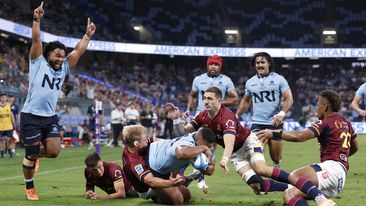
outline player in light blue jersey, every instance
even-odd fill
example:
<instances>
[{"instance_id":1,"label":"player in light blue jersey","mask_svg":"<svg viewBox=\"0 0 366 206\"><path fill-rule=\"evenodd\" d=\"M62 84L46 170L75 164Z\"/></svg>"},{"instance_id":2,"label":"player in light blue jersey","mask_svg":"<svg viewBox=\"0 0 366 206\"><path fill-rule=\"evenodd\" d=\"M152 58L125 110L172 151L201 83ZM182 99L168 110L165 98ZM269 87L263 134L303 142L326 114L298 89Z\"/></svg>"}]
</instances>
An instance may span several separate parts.
<instances>
[{"instance_id":1,"label":"player in light blue jersey","mask_svg":"<svg viewBox=\"0 0 366 206\"><path fill-rule=\"evenodd\" d=\"M189 96L187 109L186 116L195 108L196 114L205 109L203 100L204 96L204 91L211 87L216 87L220 89L223 97L222 104L226 106L231 106L236 105L238 100L238 96L233 83L231 79L227 76L221 73L223 61L219 56L214 55L208 58L206 66L207 66L207 73L205 73L195 77L192 84L192 88Z\"/></svg>"},{"instance_id":2,"label":"player in light blue jersey","mask_svg":"<svg viewBox=\"0 0 366 206\"><path fill-rule=\"evenodd\" d=\"M365 83L361 85L356 92L356 93L353 100L351 104L351 107L363 117L361 118L365 118L366 116L366 110L361 108L360 105L361 102L366 100L366 83Z\"/></svg>"},{"instance_id":3,"label":"player in light blue jersey","mask_svg":"<svg viewBox=\"0 0 366 206\"><path fill-rule=\"evenodd\" d=\"M238 117L249 110L250 105L252 104L253 115L252 116L252 125L251 130L255 132L266 129L282 129L284 117L291 107L293 103L293 100L291 90L285 78L282 76L269 70L274 66L272 58L268 53L264 52L255 53L249 65L256 69L257 74L247 81L245 87L245 94L240 103L236 114ZM273 138L268 141L270 156L275 166L279 167L282 156L282 143L279 139Z\"/></svg>"},{"instance_id":4,"label":"player in light blue jersey","mask_svg":"<svg viewBox=\"0 0 366 206\"><path fill-rule=\"evenodd\" d=\"M85 34L75 47L72 52L66 55L66 47L61 42L57 41L48 43L43 50L40 35L40 23L44 14L43 1L34 11L32 30L32 43L29 55L30 60L29 67L29 85L28 92L20 117L20 132L25 148L25 157L23 160L23 173L26 185L26 192L28 200L39 200L38 196L34 187L33 178L34 174L37 169L38 157L44 157L53 158L57 157L60 151L60 137L55 110L59 94L66 75L69 71L69 69L73 69L81 56L85 51L93 34L95 33L96 27L92 21L88 18L86 30ZM44 150L40 149L40 141L44 146Z\"/></svg>"},{"instance_id":5,"label":"player in light blue jersey","mask_svg":"<svg viewBox=\"0 0 366 206\"><path fill-rule=\"evenodd\" d=\"M187 110L184 115L184 118L187 118L194 109L195 107L195 112L196 116L201 110L202 112L205 108L204 103L204 93L208 88L212 87L216 87L220 89L222 93L223 98L221 103L226 106L233 106L237 104L238 100L238 95L236 91L235 87L232 81L227 75L221 74L223 62L222 58L216 55L215 55L208 58L206 64L207 72L195 77L192 84L192 88L188 99ZM198 180L197 186L202 189L207 189L208 187L204 180L204 175Z\"/></svg>"},{"instance_id":6,"label":"player in light blue jersey","mask_svg":"<svg viewBox=\"0 0 366 206\"><path fill-rule=\"evenodd\" d=\"M211 159L212 153L209 148L213 146L216 136L211 128L200 128L198 132L186 134L184 136L169 140L162 140L154 142L150 145L149 152L149 160L148 160L150 169L154 172L154 176L158 176L165 179L169 178L171 172L178 173L180 169L185 167L191 163L192 159L202 152L206 154L209 159Z\"/></svg>"}]
</instances>

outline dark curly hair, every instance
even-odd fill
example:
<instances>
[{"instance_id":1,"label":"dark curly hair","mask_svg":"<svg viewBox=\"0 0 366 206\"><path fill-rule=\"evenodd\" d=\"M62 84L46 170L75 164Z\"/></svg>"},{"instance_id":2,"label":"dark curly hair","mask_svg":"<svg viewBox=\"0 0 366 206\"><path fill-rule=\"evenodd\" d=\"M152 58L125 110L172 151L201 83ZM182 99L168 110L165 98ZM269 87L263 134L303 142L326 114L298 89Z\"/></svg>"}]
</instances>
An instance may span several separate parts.
<instances>
[{"instance_id":1,"label":"dark curly hair","mask_svg":"<svg viewBox=\"0 0 366 206\"><path fill-rule=\"evenodd\" d=\"M340 94L333 90L322 90L320 94L321 97L327 100L331 107L331 110L334 112L339 112L341 107L341 98Z\"/></svg>"},{"instance_id":2,"label":"dark curly hair","mask_svg":"<svg viewBox=\"0 0 366 206\"><path fill-rule=\"evenodd\" d=\"M61 49L65 51L66 54L66 46L62 43L59 41L52 41L54 42L49 42L49 43L45 45L43 53L44 58L47 59L49 55L49 53L53 51L58 48L59 49Z\"/></svg>"},{"instance_id":3,"label":"dark curly hair","mask_svg":"<svg viewBox=\"0 0 366 206\"><path fill-rule=\"evenodd\" d=\"M274 60L272 58L269 53L263 52L257 52L259 53L255 53L249 60L249 63L251 67L255 67L256 59L256 58L260 56L266 59L268 62L270 66L269 67L270 69L274 68L275 64Z\"/></svg>"}]
</instances>

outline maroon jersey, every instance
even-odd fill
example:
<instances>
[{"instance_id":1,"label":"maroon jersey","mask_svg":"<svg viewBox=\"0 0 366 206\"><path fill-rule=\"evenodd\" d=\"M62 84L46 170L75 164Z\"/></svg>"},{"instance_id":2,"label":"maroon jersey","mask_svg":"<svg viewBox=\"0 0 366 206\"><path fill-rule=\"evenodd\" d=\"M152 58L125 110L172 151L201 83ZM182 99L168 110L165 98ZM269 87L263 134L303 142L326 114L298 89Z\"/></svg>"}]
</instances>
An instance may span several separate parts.
<instances>
[{"instance_id":1,"label":"maroon jersey","mask_svg":"<svg viewBox=\"0 0 366 206\"><path fill-rule=\"evenodd\" d=\"M132 187L128 180L124 176L123 172L121 168L118 164L110 162L103 162L104 172L103 176L101 177L100 177L93 173L92 169L88 168L85 168L84 173L84 175L86 179L86 189L89 190L93 190L94 192L94 186L98 187L104 191L109 194L115 193L114 182L123 179L126 194L131 191Z\"/></svg>"},{"instance_id":2,"label":"maroon jersey","mask_svg":"<svg viewBox=\"0 0 366 206\"><path fill-rule=\"evenodd\" d=\"M123 162L123 170L126 177L130 182L137 192L142 193L147 192L149 189L151 187L144 183L144 178L150 171L146 163L144 158L137 154L130 153L126 146L123 152L122 158Z\"/></svg>"},{"instance_id":3,"label":"maroon jersey","mask_svg":"<svg viewBox=\"0 0 366 206\"><path fill-rule=\"evenodd\" d=\"M328 160L332 160L337 161L343 164L348 172L349 166L348 160L350 149L350 142L356 138L356 134L353 129L351 123L342 116L338 114L333 114L322 120L319 120L311 125L309 128L314 134L320 144L320 152L321 162Z\"/></svg>"},{"instance_id":4,"label":"maroon jersey","mask_svg":"<svg viewBox=\"0 0 366 206\"><path fill-rule=\"evenodd\" d=\"M217 115L212 119L210 118L207 110L202 111L190 122L197 131L201 127L208 127L212 129L216 135L216 143L225 148L223 137L226 134L231 134L235 135L235 142L233 152L235 152L242 147L247 137L250 135L251 131L248 129L242 126L236 117L236 115L227 108L222 106L219 111Z\"/></svg>"}]
</instances>

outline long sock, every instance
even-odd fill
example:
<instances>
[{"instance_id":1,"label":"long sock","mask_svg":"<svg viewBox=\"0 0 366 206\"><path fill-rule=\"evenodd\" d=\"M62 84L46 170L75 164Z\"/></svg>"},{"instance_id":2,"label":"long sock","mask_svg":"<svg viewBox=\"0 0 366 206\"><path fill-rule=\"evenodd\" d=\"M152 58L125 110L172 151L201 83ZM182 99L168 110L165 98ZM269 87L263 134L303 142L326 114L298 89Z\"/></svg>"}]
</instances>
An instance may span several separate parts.
<instances>
[{"instance_id":1,"label":"long sock","mask_svg":"<svg viewBox=\"0 0 366 206\"><path fill-rule=\"evenodd\" d=\"M260 183L261 191L264 192L280 191L284 191L288 188L288 184L275 181L276 180L268 179L262 179L262 181Z\"/></svg>"},{"instance_id":2,"label":"long sock","mask_svg":"<svg viewBox=\"0 0 366 206\"><path fill-rule=\"evenodd\" d=\"M26 185L26 189L29 189L34 188L34 183L33 179L26 179L24 180Z\"/></svg>"},{"instance_id":3,"label":"long sock","mask_svg":"<svg viewBox=\"0 0 366 206\"><path fill-rule=\"evenodd\" d=\"M0 154L1 158L5 157L4 156L4 151L1 151Z\"/></svg>"},{"instance_id":4,"label":"long sock","mask_svg":"<svg viewBox=\"0 0 366 206\"><path fill-rule=\"evenodd\" d=\"M302 198L298 196L294 196L288 203L288 206L308 206L308 205L305 199Z\"/></svg>"},{"instance_id":5,"label":"long sock","mask_svg":"<svg viewBox=\"0 0 366 206\"><path fill-rule=\"evenodd\" d=\"M288 173L284 171L279 168L274 167L273 169L271 178L278 181L284 183L288 183L289 185L289 181L288 179L289 175Z\"/></svg>"},{"instance_id":6,"label":"long sock","mask_svg":"<svg viewBox=\"0 0 366 206\"><path fill-rule=\"evenodd\" d=\"M318 189L310 180L310 179L304 176L303 176L299 178L295 185L296 187L304 193L308 195L311 199L315 200L318 197L324 197L324 196Z\"/></svg>"}]
</instances>

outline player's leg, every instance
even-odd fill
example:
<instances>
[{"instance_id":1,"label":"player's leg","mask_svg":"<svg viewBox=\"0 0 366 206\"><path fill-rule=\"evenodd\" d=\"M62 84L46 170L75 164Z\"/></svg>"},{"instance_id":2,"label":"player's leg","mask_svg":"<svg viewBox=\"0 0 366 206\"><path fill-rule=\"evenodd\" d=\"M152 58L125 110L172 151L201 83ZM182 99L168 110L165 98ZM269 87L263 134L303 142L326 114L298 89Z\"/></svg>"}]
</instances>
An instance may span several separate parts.
<instances>
[{"instance_id":1,"label":"player's leg","mask_svg":"<svg viewBox=\"0 0 366 206\"><path fill-rule=\"evenodd\" d=\"M36 161L40 155L40 141L42 137L42 132L40 126L42 122L39 117L34 116L31 114L21 113L20 118L20 135L24 144L25 150L25 156L22 163L23 169L23 173L25 182L27 198L30 200L38 200L38 196L35 189L34 184L33 178L35 171Z\"/></svg>"},{"instance_id":2,"label":"player's leg","mask_svg":"<svg viewBox=\"0 0 366 206\"><path fill-rule=\"evenodd\" d=\"M191 200L192 196L192 195L189 189L187 189L189 188L182 185L181 185L179 186L178 187L178 188L181 193L182 194L184 203L185 203Z\"/></svg>"},{"instance_id":3,"label":"player's leg","mask_svg":"<svg viewBox=\"0 0 366 206\"><path fill-rule=\"evenodd\" d=\"M184 202L184 198L181 192L178 188L179 187L170 187L168 188L154 188L154 191L157 197L157 202L161 204L172 205L182 205Z\"/></svg>"},{"instance_id":4,"label":"player's leg","mask_svg":"<svg viewBox=\"0 0 366 206\"><path fill-rule=\"evenodd\" d=\"M59 127L57 124L57 122L50 122L48 126L47 127L47 135L45 139L42 139L42 142L44 146L44 155L41 155L49 158L55 158L59 155L61 148L61 140L60 136Z\"/></svg>"},{"instance_id":5,"label":"player's leg","mask_svg":"<svg viewBox=\"0 0 366 206\"><path fill-rule=\"evenodd\" d=\"M283 199L284 203L285 204L289 206L307 206L308 204L307 205L306 199L308 199L306 195L295 187L292 186L286 190L283 195Z\"/></svg>"},{"instance_id":6,"label":"player's leg","mask_svg":"<svg viewBox=\"0 0 366 206\"><path fill-rule=\"evenodd\" d=\"M317 187L317 181L315 171L310 167L301 168L298 172L293 173L290 175L286 172L278 168L271 167L266 164L264 160L258 160L251 158L251 165L254 171L259 175L264 176L283 183L288 183L293 185L307 195L311 199L315 201L318 205L322 205L325 202L333 201L327 199L323 194Z\"/></svg>"},{"instance_id":7,"label":"player's leg","mask_svg":"<svg viewBox=\"0 0 366 206\"><path fill-rule=\"evenodd\" d=\"M269 153L271 158L273 162L275 167L280 167L280 165L282 157L282 142L283 141L279 140L272 139L268 141Z\"/></svg>"},{"instance_id":8,"label":"player's leg","mask_svg":"<svg viewBox=\"0 0 366 206\"><path fill-rule=\"evenodd\" d=\"M0 131L0 158L3 158L4 157L4 153L5 149L4 150L5 145L4 138L4 133L3 135L4 131Z\"/></svg>"}]
</instances>

